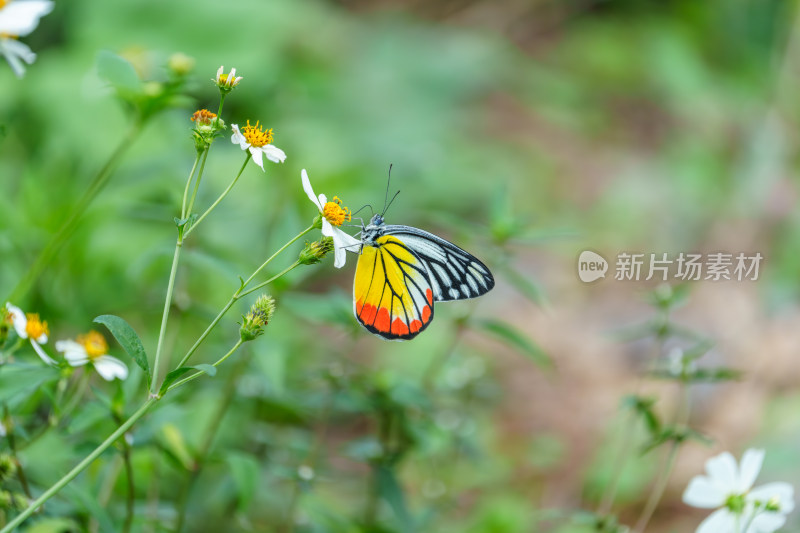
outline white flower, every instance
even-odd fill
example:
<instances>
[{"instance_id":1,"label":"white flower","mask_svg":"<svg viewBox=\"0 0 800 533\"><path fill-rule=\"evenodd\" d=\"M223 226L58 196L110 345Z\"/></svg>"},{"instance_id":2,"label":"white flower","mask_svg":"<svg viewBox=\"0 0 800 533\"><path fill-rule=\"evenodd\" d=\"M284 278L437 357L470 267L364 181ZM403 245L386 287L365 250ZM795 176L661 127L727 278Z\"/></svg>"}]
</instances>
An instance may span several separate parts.
<instances>
[{"instance_id":1,"label":"white flower","mask_svg":"<svg viewBox=\"0 0 800 533\"><path fill-rule=\"evenodd\" d=\"M241 77L235 77L236 69L232 68L229 74L223 74L224 66L220 66L213 81L221 88L230 89L238 85L243 78Z\"/></svg>"},{"instance_id":2,"label":"white flower","mask_svg":"<svg viewBox=\"0 0 800 533\"><path fill-rule=\"evenodd\" d=\"M94 330L85 335L78 336L77 341L71 340L63 340L56 342L55 346L57 351L64 353L65 358L71 366L81 366L90 362L105 381L111 381L115 378L126 379L128 372L127 366L117 358L108 355L108 346L103 336Z\"/></svg>"},{"instance_id":3,"label":"white flower","mask_svg":"<svg viewBox=\"0 0 800 533\"><path fill-rule=\"evenodd\" d=\"M782 527L786 520L786 516L794 509L794 498L793 487L787 483L779 482L766 484L754 489L752 487L760 471L765 454L764 450L749 449L744 453L740 466L729 452L725 452L708 460L705 464L707 475L693 477L683 495L683 503L700 508L717 508L717 510L707 517L697 529L697 533L771 533Z\"/></svg>"},{"instance_id":4,"label":"white flower","mask_svg":"<svg viewBox=\"0 0 800 533\"><path fill-rule=\"evenodd\" d=\"M338 268L344 267L346 260L346 250L357 253L361 247L361 242L337 227L350 218L349 209L342 208L336 196L332 202L328 202L326 197L323 193L317 197L312 188L306 171L304 168L301 172L302 184L304 189L309 198L317 207L322 217L322 224L321 233L325 236L333 237L335 259L334 266Z\"/></svg>"},{"instance_id":5,"label":"white flower","mask_svg":"<svg viewBox=\"0 0 800 533\"><path fill-rule=\"evenodd\" d=\"M26 45L18 41L17 37L29 35L38 25L40 18L52 11L54 5L51 0L23 0L6 2L0 0L0 53L5 57L15 74L21 78L26 70L23 63L32 64L36 58L36 54Z\"/></svg>"},{"instance_id":6,"label":"white flower","mask_svg":"<svg viewBox=\"0 0 800 533\"><path fill-rule=\"evenodd\" d=\"M51 366L57 364L52 358L51 359L40 345L47 342L49 331L47 322L41 320L38 314L31 313L26 314L19 308L7 302L5 308L11 317L12 324L18 336L23 339L28 339L36 352L43 361Z\"/></svg>"},{"instance_id":7,"label":"white flower","mask_svg":"<svg viewBox=\"0 0 800 533\"><path fill-rule=\"evenodd\" d=\"M232 127L233 133L231 139L232 143L239 144L242 150L249 150L249 151L257 165L264 170L262 158L262 154L275 163L281 163L285 161L286 157L285 153L280 149L271 144L273 136L272 129L264 130L258 123L254 126L250 126L249 121L240 133L238 125L233 123Z\"/></svg>"}]
</instances>

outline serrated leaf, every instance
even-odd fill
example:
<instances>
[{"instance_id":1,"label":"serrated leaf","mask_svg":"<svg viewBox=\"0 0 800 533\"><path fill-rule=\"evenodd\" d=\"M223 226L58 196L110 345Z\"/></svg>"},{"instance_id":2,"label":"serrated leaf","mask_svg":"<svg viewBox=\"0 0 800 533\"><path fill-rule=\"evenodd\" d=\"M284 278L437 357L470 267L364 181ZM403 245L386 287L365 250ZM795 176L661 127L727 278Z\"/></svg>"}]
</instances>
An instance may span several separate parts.
<instances>
[{"instance_id":1,"label":"serrated leaf","mask_svg":"<svg viewBox=\"0 0 800 533\"><path fill-rule=\"evenodd\" d=\"M130 357L132 357L139 367L146 373L148 386L150 386L152 378L146 353L139 337L131 326L123 319L114 315L102 315L95 318L93 322L104 325L107 328Z\"/></svg>"},{"instance_id":2,"label":"serrated leaf","mask_svg":"<svg viewBox=\"0 0 800 533\"><path fill-rule=\"evenodd\" d=\"M189 371L195 369L192 367L180 367L170 372L166 375L164 380L159 390L159 396L163 395L167 390L176 380Z\"/></svg>"},{"instance_id":3,"label":"serrated leaf","mask_svg":"<svg viewBox=\"0 0 800 533\"><path fill-rule=\"evenodd\" d=\"M97 69L99 77L107 81L119 91L126 93L139 92L141 85L140 80L132 64L123 58L107 50L103 50L98 53L97 60Z\"/></svg>"},{"instance_id":4,"label":"serrated leaf","mask_svg":"<svg viewBox=\"0 0 800 533\"><path fill-rule=\"evenodd\" d=\"M217 372L217 368L215 366L208 364L199 364L192 367L193 368L199 370L205 373L211 377L215 376Z\"/></svg>"},{"instance_id":5,"label":"serrated leaf","mask_svg":"<svg viewBox=\"0 0 800 533\"><path fill-rule=\"evenodd\" d=\"M494 320L484 320L476 322L478 326L495 337L505 342L518 350L527 356L542 368L549 369L553 367L552 361L546 353L527 336L509 324Z\"/></svg>"}]
</instances>

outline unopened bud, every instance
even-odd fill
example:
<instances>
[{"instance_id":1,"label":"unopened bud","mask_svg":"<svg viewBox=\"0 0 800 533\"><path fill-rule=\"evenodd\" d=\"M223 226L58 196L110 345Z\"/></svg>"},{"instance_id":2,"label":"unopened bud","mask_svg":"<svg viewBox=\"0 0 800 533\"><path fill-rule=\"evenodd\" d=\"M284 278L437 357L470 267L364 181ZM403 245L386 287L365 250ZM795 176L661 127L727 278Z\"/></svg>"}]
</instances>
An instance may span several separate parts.
<instances>
[{"instance_id":1,"label":"unopened bud","mask_svg":"<svg viewBox=\"0 0 800 533\"><path fill-rule=\"evenodd\" d=\"M240 330L240 337L244 342L253 340L263 333L263 329L270 321L275 310L275 301L270 295L262 294L251 307L249 312L243 316L243 321Z\"/></svg>"},{"instance_id":2,"label":"unopened bud","mask_svg":"<svg viewBox=\"0 0 800 533\"><path fill-rule=\"evenodd\" d=\"M177 76L185 76L191 72L195 65L195 59L183 53L175 53L169 57L167 65L170 71Z\"/></svg>"},{"instance_id":3,"label":"unopened bud","mask_svg":"<svg viewBox=\"0 0 800 533\"><path fill-rule=\"evenodd\" d=\"M298 260L301 265L310 265L318 263L330 252L334 250L333 237L323 237L321 240L309 243L307 242L304 249L300 252Z\"/></svg>"},{"instance_id":4,"label":"unopened bud","mask_svg":"<svg viewBox=\"0 0 800 533\"><path fill-rule=\"evenodd\" d=\"M16 473L17 467L16 463L12 456L6 453L2 453L4 454L0 454L0 480L5 480L11 477Z\"/></svg>"}]
</instances>

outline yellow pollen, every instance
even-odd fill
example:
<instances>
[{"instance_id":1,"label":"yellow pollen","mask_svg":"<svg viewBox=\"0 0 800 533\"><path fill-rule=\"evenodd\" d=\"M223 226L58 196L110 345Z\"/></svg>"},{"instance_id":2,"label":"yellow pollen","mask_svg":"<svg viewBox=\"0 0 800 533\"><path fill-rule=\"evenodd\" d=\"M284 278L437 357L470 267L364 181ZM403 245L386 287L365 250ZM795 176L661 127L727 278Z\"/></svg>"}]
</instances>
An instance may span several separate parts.
<instances>
[{"instance_id":1,"label":"yellow pollen","mask_svg":"<svg viewBox=\"0 0 800 533\"><path fill-rule=\"evenodd\" d=\"M79 344L83 345L89 358L94 359L108 353L108 346L106 341L102 334L101 334L96 331L92 330L85 335L78 336L77 341Z\"/></svg>"},{"instance_id":2,"label":"yellow pollen","mask_svg":"<svg viewBox=\"0 0 800 533\"><path fill-rule=\"evenodd\" d=\"M263 127L259 125L258 120L255 126L251 126L248 119L247 126L243 128L242 134L250 145L254 147L261 147L271 143L273 139L273 131L271 128L263 131Z\"/></svg>"},{"instance_id":3,"label":"yellow pollen","mask_svg":"<svg viewBox=\"0 0 800 533\"><path fill-rule=\"evenodd\" d=\"M202 124L206 125L210 124L212 120L218 116L216 114L211 112L206 109L202 109L194 112L190 119L193 122L197 122L198 124Z\"/></svg>"},{"instance_id":4,"label":"yellow pollen","mask_svg":"<svg viewBox=\"0 0 800 533\"><path fill-rule=\"evenodd\" d=\"M28 313L27 316L26 332L29 338L36 340L42 335L49 335L49 330L47 322L41 320L39 314L33 313Z\"/></svg>"},{"instance_id":5,"label":"yellow pollen","mask_svg":"<svg viewBox=\"0 0 800 533\"><path fill-rule=\"evenodd\" d=\"M349 208L341 206L341 200L336 196L334 196L332 201L327 202L323 207L323 215L333 226L339 226L345 221L349 222L351 219L351 214Z\"/></svg>"}]
</instances>

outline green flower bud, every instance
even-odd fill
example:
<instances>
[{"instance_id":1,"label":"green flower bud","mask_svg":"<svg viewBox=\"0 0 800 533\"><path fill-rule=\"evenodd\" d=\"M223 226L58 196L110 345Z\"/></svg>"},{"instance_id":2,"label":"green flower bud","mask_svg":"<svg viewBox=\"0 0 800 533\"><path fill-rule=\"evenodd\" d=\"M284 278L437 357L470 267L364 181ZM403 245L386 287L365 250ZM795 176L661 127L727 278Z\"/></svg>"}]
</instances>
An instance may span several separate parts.
<instances>
[{"instance_id":1,"label":"green flower bud","mask_svg":"<svg viewBox=\"0 0 800 533\"><path fill-rule=\"evenodd\" d=\"M334 250L333 237L324 237L318 241L309 243L307 242L304 249L300 252L298 260L301 265L310 265L318 263L329 253Z\"/></svg>"},{"instance_id":2,"label":"green flower bud","mask_svg":"<svg viewBox=\"0 0 800 533\"><path fill-rule=\"evenodd\" d=\"M11 493L7 491L0 491L0 509L8 509L12 508L13 502L13 497Z\"/></svg>"},{"instance_id":3,"label":"green flower bud","mask_svg":"<svg viewBox=\"0 0 800 533\"><path fill-rule=\"evenodd\" d=\"M0 455L0 480L5 480L11 477L16 473L17 467L16 462L10 454L4 453Z\"/></svg>"},{"instance_id":4,"label":"green flower bud","mask_svg":"<svg viewBox=\"0 0 800 533\"><path fill-rule=\"evenodd\" d=\"M185 76L191 72L195 65L195 59L182 53L175 53L169 57L167 65L170 71L177 76L181 77Z\"/></svg>"},{"instance_id":5,"label":"green flower bud","mask_svg":"<svg viewBox=\"0 0 800 533\"><path fill-rule=\"evenodd\" d=\"M275 310L275 301L270 295L263 294L255 302L248 313L243 316L243 321L240 330L240 338L245 342L253 340L263 333L263 328L270 322Z\"/></svg>"}]
</instances>

